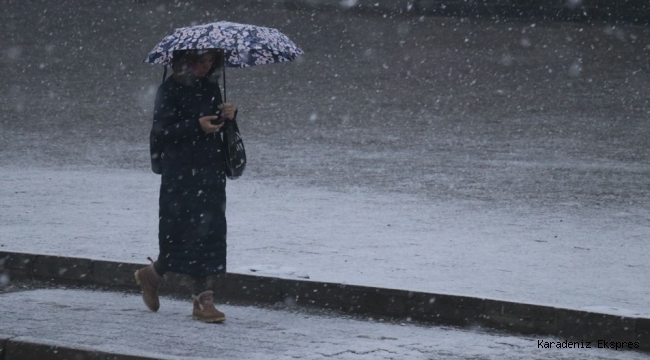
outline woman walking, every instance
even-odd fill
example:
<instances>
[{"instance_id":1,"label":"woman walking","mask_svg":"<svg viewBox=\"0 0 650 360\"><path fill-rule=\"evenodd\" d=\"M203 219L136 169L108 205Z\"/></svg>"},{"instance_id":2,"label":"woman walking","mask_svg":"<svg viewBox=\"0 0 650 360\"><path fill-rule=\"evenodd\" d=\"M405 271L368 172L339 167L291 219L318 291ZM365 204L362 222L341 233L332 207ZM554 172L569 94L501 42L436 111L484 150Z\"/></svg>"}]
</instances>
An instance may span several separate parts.
<instances>
[{"instance_id":1,"label":"woman walking","mask_svg":"<svg viewBox=\"0 0 650 360\"><path fill-rule=\"evenodd\" d=\"M207 322L223 322L226 316L216 309L213 302L213 293L207 277L226 272L226 177L222 150L223 146L220 132L224 124L236 118L236 107L230 103L223 103L219 86L212 78L214 71L223 65L223 55L215 50L189 50L185 51L174 51L172 66L173 74L160 85L156 98L151 139L152 170L162 175L159 202L159 255L157 260L151 264L135 272L136 282L141 286L145 305L152 311L159 310L158 290L166 271L187 274L193 278L193 318Z\"/></svg>"}]
</instances>

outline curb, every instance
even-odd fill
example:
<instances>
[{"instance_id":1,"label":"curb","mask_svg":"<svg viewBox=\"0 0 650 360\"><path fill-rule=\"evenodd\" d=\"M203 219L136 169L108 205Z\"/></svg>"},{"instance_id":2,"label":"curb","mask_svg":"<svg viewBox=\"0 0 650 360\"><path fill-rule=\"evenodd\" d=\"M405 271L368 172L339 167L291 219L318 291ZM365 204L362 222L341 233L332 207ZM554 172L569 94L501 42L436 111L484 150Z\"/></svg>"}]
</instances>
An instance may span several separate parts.
<instances>
[{"instance_id":1,"label":"curb","mask_svg":"<svg viewBox=\"0 0 650 360\"><path fill-rule=\"evenodd\" d=\"M0 360L40 360L44 359L53 360L68 360L72 359L81 360L155 360L155 358L129 355L99 351L84 349L80 349L37 342L33 339L29 339L21 337L11 338L3 338L0 334Z\"/></svg>"},{"instance_id":2,"label":"curb","mask_svg":"<svg viewBox=\"0 0 650 360\"><path fill-rule=\"evenodd\" d=\"M614 342L625 343L626 348L650 353L650 318L629 317L529 304L462 296L329 283L258 276L231 273L226 276L213 278L217 302L242 302L270 304L281 302L360 315L408 320L438 325L494 329L518 335L534 335L558 337L570 341ZM133 278L133 273L144 264L104 261L67 257L10 252L0 252L0 275L3 270L14 280L42 280L64 285L92 285L117 290L140 290ZM191 291L191 282L186 276L169 273L160 293L186 296ZM5 345L0 345L0 360L13 360L10 356L2 359L3 346L10 355L12 339Z\"/></svg>"}]
</instances>

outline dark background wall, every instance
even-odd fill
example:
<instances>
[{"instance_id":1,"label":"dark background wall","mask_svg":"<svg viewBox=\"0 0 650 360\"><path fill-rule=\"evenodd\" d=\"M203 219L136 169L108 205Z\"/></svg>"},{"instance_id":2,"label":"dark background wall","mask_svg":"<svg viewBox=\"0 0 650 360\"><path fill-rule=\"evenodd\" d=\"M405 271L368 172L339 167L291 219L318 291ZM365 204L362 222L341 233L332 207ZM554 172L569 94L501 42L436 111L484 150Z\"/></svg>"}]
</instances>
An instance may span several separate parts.
<instances>
[{"instance_id":1,"label":"dark background wall","mask_svg":"<svg viewBox=\"0 0 650 360\"><path fill-rule=\"evenodd\" d=\"M621 21L647 24L650 18L650 3L646 0L619 0L615 1L609 0L418 0L417 7L424 13L446 15L484 16L525 17L545 18L550 20L613 21Z\"/></svg>"},{"instance_id":2,"label":"dark background wall","mask_svg":"<svg viewBox=\"0 0 650 360\"><path fill-rule=\"evenodd\" d=\"M647 24L650 20L650 2L646 0L342 0L258 0L262 3L281 3L295 7L325 7L351 9L374 12L387 13L409 13L417 15L460 16L473 17L502 18L531 18L552 21L623 22L641 24Z\"/></svg>"}]
</instances>

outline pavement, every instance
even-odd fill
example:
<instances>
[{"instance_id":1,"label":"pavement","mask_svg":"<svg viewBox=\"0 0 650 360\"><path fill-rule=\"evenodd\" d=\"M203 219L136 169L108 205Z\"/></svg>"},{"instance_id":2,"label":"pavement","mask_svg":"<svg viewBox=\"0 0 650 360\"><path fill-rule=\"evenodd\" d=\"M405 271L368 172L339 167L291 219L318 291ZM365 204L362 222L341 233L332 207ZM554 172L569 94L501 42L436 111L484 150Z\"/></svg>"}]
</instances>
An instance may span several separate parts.
<instances>
[{"instance_id":1,"label":"pavement","mask_svg":"<svg viewBox=\"0 0 650 360\"><path fill-rule=\"evenodd\" d=\"M153 313L146 310L139 295L131 293L109 292L59 288L51 289L23 290L0 294L2 313L0 320L0 343L4 343L4 360L55 359L226 359L476 359L648 359L648 355L635 352L598 348L598 343L580 344L592 348L541 348L539 343L562 342L556 338L515 336L478 330L466 330L450 327L423 326L407 322L387 322L367 317L358 318L278 304L274 306L259 307L219 304L218 308L228 316L224 324L202 324L191 319L191 302L163 296L159 312Z\"/></svg>"}]
</instances>

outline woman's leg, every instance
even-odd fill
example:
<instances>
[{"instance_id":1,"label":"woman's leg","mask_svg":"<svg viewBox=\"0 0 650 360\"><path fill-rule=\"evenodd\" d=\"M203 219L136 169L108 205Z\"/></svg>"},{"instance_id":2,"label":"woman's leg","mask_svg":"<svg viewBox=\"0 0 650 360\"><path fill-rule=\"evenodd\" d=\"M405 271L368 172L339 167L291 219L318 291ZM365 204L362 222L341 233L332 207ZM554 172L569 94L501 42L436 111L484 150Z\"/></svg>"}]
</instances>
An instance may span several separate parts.
<instances>
[{"instance_id":1,"label":"woman's leg","mask_svg":"<svg viewBox=\"0 0 650 360\"><path fill-rule=\"evenodd\" d=\"M165 263L161 261L160 262L160 258L154 262L153 265L153 266L155 270L158 275L163 276L167 271L167 267Z\"/></svg>"},{"instance_id":2,"label":"woman's leg","mask_svg":"<svg viewBox=\"0 0 650 360\"><path fill-rule=\"evenodd\" d=\"M206 277L197 277L193 276L192 278L193 282L193 295L197 296L202 293L206 291L211 291L212 289L212 281Z\"/></svg>"}]
</instances>

